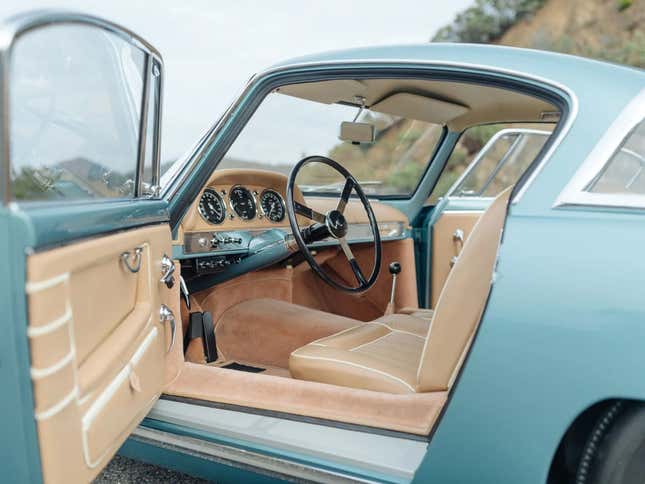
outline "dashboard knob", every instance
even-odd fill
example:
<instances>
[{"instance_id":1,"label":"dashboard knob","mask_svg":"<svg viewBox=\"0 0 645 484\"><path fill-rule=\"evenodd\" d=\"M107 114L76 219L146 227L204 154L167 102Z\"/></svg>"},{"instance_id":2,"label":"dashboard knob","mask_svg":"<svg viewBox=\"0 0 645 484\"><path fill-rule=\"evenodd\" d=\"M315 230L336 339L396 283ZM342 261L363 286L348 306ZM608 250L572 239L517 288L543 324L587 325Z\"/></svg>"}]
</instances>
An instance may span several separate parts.
<instances>
[{"instance_id":1,"label":"dashboard knob","mask_svg":"<svg viewBox=\"0 0 645 484\"><path fill-rule=\"evenodd\" d=\"M206 247L208 243L208 240L204 237L200 237L197 241L198 245L201 247Z\"/></svg>"}]
</instances>

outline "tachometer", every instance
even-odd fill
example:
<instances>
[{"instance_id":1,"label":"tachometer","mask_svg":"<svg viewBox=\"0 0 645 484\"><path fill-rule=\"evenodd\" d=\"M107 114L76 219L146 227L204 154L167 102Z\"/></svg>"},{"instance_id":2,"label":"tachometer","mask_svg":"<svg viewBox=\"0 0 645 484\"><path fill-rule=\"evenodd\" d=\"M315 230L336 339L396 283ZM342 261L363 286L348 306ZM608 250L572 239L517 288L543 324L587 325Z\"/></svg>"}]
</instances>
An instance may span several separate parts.
<instances>
[{"instance_id":1,"label":"tachometer","mask_svg":"<svg viewBox=\"0 0 645 484\"><path fill-rule=\"evenodd\" d=\"M256 215L256 206L254 197L249 190L244 187L238 186L232 188L229 194L229 199L230 205L234 212L243 220L252 220Z\"/></svg>"},{"instance_id":2,"label":"tachometer","mask_svg":"<svg viewBox=\"0 0 645 484\"><path fill-rule=\"evenodd\" d=\"M226 214L226 210L225 205L220 195L215 190L207 188L203 193L198 206L198 210L201 216L208 222L212 224L220 224L224 221Z\"/></svg>"},{"instance_id":3,"label":"tachometer","mask_svg":"<svg viewBox=\"0 0 645 484\"><path fill-rule=\"evenodd\" d=\"M260 196L260 206L265 216L272 222L281 222L285 217L285 206L282 198L279 193L270 189L265 189Z\"/></svg>"}]
</instances>

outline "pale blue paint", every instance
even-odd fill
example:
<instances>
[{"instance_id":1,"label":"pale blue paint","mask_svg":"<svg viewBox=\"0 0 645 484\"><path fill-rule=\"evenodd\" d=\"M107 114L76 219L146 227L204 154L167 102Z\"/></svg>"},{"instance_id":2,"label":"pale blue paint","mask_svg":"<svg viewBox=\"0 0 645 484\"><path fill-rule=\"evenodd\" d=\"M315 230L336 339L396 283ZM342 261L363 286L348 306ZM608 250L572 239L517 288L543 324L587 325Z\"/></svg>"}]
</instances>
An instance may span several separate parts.
<instances>
[{"instance_id":1,"label":"pale blue paint","mask_svg":"<svg viewBox=\"0 0 645 484\"><path fill-rule=\"evenodd\" d=\"M329 53L293 60L278 66L282 71L263 78L227 124L177 199L169 201L175 216L180 215L187 200L191 201L258 100L257 95L273 83L291 78L308 79L331 72L349 74L382 69L394 71L412 67L433 75L449 72L481 74L499 68L519 71L561 83L577 94L579 113L564 141L520 201L509 212L495 285L479 333L416 479L420 482L543 482L557 444L574 417L594 402L612 397L645 399L645 382L640 371L644 365L645 317L642 290L645 263L640 253L645 240L644 213L615 210L552 210L553 201L615 116L645 84L645 76L641 71L555 54L501 47L436 45L388 47ZM121 228L163 220L164 207L139 201L129 207L119 207L106 216L97 205L80 207L85 220L74 219L74 209L58 214L25 207L22 214L0 213L0 223L11 236L2 240L12 270L2 276L4 306L10 308L0 379L9 383L4 416L12 454L3 454L5 472L24 480L39 480L32 399L29 382L24 295L24 249L29 246L74 240ZM472 63L481 67L423 66L424 61ZM499 81L516 77L512 74L488 72ZM298 68L299 62L318 62L321 67ZM61 236L46 238L49 230Z\"/></svg>"}]
</instances>

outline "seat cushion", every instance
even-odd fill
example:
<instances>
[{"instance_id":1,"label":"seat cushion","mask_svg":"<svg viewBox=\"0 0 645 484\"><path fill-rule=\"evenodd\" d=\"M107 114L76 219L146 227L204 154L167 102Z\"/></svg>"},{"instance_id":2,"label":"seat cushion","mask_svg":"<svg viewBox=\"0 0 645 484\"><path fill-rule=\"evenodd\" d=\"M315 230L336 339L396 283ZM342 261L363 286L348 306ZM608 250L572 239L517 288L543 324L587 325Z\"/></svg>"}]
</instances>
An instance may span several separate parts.
<instances>
[{"instance_id":1,"label":"seat cushion","mask_svg":"<svg viewBox=\"0 0 645 484\"><path fill-rule=\"evenodd\" d=\"M294 378L368 390L392 393L415 393L417 384L417 370L430 322L407 315L389 315L373 322L361 324L331 336L317 340L291 353L289 364L290 372Z\"/></svg>"},{"instance_id":2,"label":"seat cushion","mask_svg":"<svg viewBox=\"0 0 645 484\"><path fill-rule=\"evenodd\" d=\"M400 314L406 314L418 318L422 319L431 320L434 312L432 309L417 308L411 307L404 307L396 311Z\"/></svg>"}]
</instances>

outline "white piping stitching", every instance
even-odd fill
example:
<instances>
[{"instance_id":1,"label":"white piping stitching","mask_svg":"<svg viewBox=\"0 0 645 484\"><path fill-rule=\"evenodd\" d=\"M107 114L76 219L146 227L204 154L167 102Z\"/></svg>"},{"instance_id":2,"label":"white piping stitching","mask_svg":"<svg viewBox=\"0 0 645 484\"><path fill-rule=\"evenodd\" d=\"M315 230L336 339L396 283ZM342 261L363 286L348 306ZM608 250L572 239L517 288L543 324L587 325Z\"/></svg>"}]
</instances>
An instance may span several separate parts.
<instances>
[{"instance_id":1,"label":"white piping stitching","mask_svg":"<svg viewBox=\"0 0 645 484\"><path fill-rule=\"evenodd\" d=\"M409 384L403 380L397 377L382 371L378 370L358 364L346 361L334 359L335 358L320 357L299 355L295 354L295 352L290 355L292 356L307 359L315 360L328 361L344 364L355 367L365 370L374 372L381 375L392 379L402 384L412 392L416 393L415 389Z\"/></svg>"},{"instance_id":2,"label":"white piping stitching","mask_svg":"<svg viewBox=\"0 0 645 484\"><path fill-rule=\"evenodd\" d=\"M373 324L372 322L369 322L361 324L346 329L332 335L326 336L313 341L313 342L308 344L319 343L328 338L339 336L352 330L363 327L369 324Z\"/></svg>"},{"instance_id":3,"label":"white piping stitching","mask_svg":"<svg viewBox=\"0 0 645 484\"><path fill-rule=\"evenodd\" d=\"M70 321L72 316L72 311L70 306L66 303L66 309L64 314L50 322L43 325L33 326L29 326L27 330L27 335L30 337L36 337L44 335L52 332L58 329Z\"/></svg>"},{"instance_id":4,"label":"white piping stitching","mask_svg":"<svg viewBox=\"0 0 645 484\"><path fill-rule=\"evenodd\" d=\"M411 335L425 340L426 336L422 336L418 334L408 331L393 328L386 324L378 321L376 321L373 323L381 325L393 332L397 332Z\"/></svg>"},{"instance_id":5,"label":"white piping stitching","mask_svg":"<svg viewBox=\"0 0 645 484\"><path fill-rule=\"evenodd\" d=\"M359 345L350 349L349 351L353 351L361 348L374 343L380 340L392 335L392 332L388 333L386 333L386 334L367 342Z\"/></svg>"},{"instance_id":6,"label":"white piping stitching","mask_svg":"<svg viewBox=\"0 0 645 484\"><path fill-rule=\"evenodd\" d=\"M100 411L109 403L112 397L118 390L122 383L126 381L132 371L134 366L139 362L149 347L156 338L159 330L154 326L128 362L123 368L97 398L82 418L82 427L84 432L87 431Z\"/></svg>"},{"instance_id":7,"label":"white piping stitching","mask_svg":"<svg viewBox=\"0 0 645 484\"><path fill-rule=\"evenodd\" d=\"M54 364L48 367L44 368L32 368L30 369L32 379L38 379L46 377L51 375L57 372L66 366L74 360L75 353L73 348L72 350L60 360Z\"/></svg>"},{"instance_id":8,"label":"white piping stitching","mask_svg":"<svg viewBox=\"0 0 645 484\"><path fill-rule=\"evenodd\" d=\"M26 291L29 295L49 288L65 282L69 279L69 273L65 273L42 281L31 282L27 282L26 287Z\"/></svg>"},{"instance_id":9,"label":"white piping stitching","mask_svg":"<svg viewBox=\"0 0 645 484\"><path fill-rule=\"evenodd\" d=\"M35 419L40 421L45 420L53 416L59 412L63 409L77 397L78 391L76 386L66 397L46 410L41 412L35 413Z\"/></svg>"}]
</instances>

